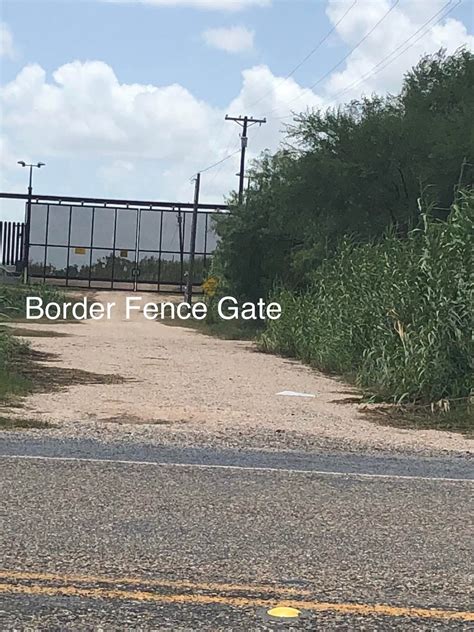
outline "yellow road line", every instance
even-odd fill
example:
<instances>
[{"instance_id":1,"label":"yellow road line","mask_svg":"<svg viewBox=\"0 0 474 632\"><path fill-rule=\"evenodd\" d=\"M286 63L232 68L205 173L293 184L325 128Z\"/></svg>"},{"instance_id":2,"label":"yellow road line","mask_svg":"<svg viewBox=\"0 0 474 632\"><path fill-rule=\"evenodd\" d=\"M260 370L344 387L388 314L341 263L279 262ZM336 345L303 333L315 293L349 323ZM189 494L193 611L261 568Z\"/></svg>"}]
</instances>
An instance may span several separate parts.
<instances>
[{"instance_id":1,"label":"yellow road line","mask_svg":"<svg viewBox=\"0 0 474 632\"><path fill-rule=\"evenodd\" d=\"M222 595L188 594L168 594L164 595L148 591L132 591L117 589L93 588L80 588L73 586L59 586L23 585L4 583L0 583L0 593L55 596L72 596L99 599L116 599L167 604L212 605L213 604L238 608L263 607L267 608L276 602L268 599L245 597L234 597ZM328 611L351 615L380 615L392 617L406 617L430 619L455 620L467 622L474 621L474 612L448 610L391 606L383 604L337 603L295 600L297 601L280 601L277 605L295 608L311 612L324 612Z\"/></svg>"},{"instance_id":2,"label":"yellow road line","mask_svg":"<svg viewBox=\"0 0 474 632\"><path fill-rule=\"evenodd\" d=\"M240 584L197 582L185 580L177 580L155 579L144 577L140 578L123 576L119 577L109 577L74 574L63 575L51 573L40 573L16 571L0 571L0 579L12 580L45 581L68 583L83 583L121 585L119 584L153 586L167 588L200 590L215 592L225 592L270 593L278 595L309 596L315 593L307 589L301 588L281 587L270 584Z\"/></svg>"}]
</instances>

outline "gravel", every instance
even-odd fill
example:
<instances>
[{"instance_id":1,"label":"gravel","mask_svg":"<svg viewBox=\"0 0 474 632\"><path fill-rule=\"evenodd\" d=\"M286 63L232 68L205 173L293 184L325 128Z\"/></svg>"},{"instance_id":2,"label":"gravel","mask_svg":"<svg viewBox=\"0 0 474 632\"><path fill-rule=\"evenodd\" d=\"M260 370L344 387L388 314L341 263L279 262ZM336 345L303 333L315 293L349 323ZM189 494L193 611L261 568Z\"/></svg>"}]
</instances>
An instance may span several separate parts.
<instances>
[{"instance_id":1,"label":"gravel","mask_svg":"<svg viewBox=\"0 0 474 632\"><path fill-rule=\"evenodd\" d=\"M31 394L16 413L22 417L52 422L56 427L49 430L28 430L16 435L67 437L173 445L186 445L308 451L322 450L365 451L373 452L384 451L437 454L445 452L463 454L472 452L473 441L459 434L430 430L411 430L379 425L369 420L354 401L358 393L342 381L323 375L295 361L261 353L249 342L220 340L202 335L192 330L145 320L141 314L128 321L123 318L124 293L98 292L96 300L118 302L111 321L86 321L74 326L67 324L25 324L26 328L68 333L67 337L37 337L30 339L34 349L55 354L54 364L58 367L86 371L96 374L121 375L125 381L120 384L78 384L52 392ZM278 396L284 390L315 394L314 398ZM156 301L156 294L145 297Z\"/></svg>"}]
</instances>

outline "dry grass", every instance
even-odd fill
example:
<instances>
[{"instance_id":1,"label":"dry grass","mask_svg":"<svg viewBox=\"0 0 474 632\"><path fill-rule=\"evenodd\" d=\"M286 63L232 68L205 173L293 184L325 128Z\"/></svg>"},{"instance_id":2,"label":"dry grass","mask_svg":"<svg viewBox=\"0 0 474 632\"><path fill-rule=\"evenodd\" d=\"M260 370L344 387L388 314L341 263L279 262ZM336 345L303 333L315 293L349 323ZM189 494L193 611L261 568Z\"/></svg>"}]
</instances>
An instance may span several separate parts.
<instances>
[{"instance_id":1,"label":"dry grass","mask_svg":"<svg viewBox=\"0 0 474 632\"><path fill-rule=\"evenodd\" d=\"M13 327L9 326L7 330L11 335L18 337L30 338L45 337L55 338L58 337L66 337L70 335L52 330L41 330L33 329L18 327Z\"/></svg>"},{"instance_id":2,"label":"dry grass","mask_svg":"<svg viewBox=\"0 0 474 632\"><path fill-rule=\"evenodd\" d=\"M8 417L0 416L0 430L32 429L50 429L56 427L50 423L45 421L22 418Z\"/></svg>"},{"instance_id":3,"label":"dry grass","mask_svg":"<svg viewBox=\"0 0 474 632\"><path fill-rule=\"evenodd\" d=\"M369 407L360 409L370 420L382 425L395 427L405 429L431 429L462 433L468 438L474 438L474 408L469 406L459 406L453 409L446 411L439 411L433 412L425 407L407 406L393 406L381 407L377 406L373 408Z\"/></svg>"}]
</instances>

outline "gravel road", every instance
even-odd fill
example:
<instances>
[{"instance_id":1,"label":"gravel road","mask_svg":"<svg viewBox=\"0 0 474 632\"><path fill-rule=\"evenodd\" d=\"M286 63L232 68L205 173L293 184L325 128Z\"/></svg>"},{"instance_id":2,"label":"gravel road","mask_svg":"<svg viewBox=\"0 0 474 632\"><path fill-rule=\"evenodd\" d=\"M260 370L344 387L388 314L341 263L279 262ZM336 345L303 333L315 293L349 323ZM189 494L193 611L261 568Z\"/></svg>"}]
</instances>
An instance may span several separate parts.
<instances>
[{"instance_id":1,"label":"gravel road","mask_svg":"<svg viewBox=\"0 0 474 632\"><path fill-rule=\"evenodd\" d=\"M472 451L473 442L460 434L430 430L410 430L378 425L370 421L354 401L357 393L341 381L323 375L295 361L257 352L253 343L214 339L191 330L146 320L139 313L131 320L123 320L125 294L118 292L97 292L96 300L118 302L113 321L87 321L76 324L26 324L26 328L66 333L66 337L39 337L30 339L32 346L39 351L57 354L51 364L66 370L79 370L102 376L120 375L124 383L81 383L58 391L35 394L27 398L17 415L52 422L58 427L53 430L37 432L40 436L91 437L107 440L119 439L161 444L165 441L176 444L199 445L215 444L219 446L307 450L333 449L346 450L387 450L438 454L444 451L463 453ZM284 390L315 395L310 398L277 395ZM156 295L152 294L142 299L156 300Z\"/></svg>"}]
</instances>

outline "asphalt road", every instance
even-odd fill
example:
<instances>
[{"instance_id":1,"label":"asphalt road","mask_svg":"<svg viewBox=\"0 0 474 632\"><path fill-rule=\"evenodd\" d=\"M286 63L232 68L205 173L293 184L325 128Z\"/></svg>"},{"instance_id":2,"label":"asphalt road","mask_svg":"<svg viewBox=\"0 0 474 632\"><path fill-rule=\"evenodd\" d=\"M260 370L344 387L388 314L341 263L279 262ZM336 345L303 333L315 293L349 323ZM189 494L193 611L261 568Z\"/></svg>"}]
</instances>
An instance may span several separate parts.
<instances>
[{"instance_id":1,"label":"asphalt road","mask_svg":"<svg viewBox=\"0 0 474 632\"><path fill-rule=\"evenodd\" d=\"M472 558L468 527L472 510L472 470L468 459L321 454L267 453L237 451L193 450L92 442L3 439L0 443L0 483L2 500L0 542L0 630L230 630L466 630L474 627L471 587ZM301 614L295 619L270 618L266 611L281 604L296 608Z\"/></svg>"}]
</instances>

